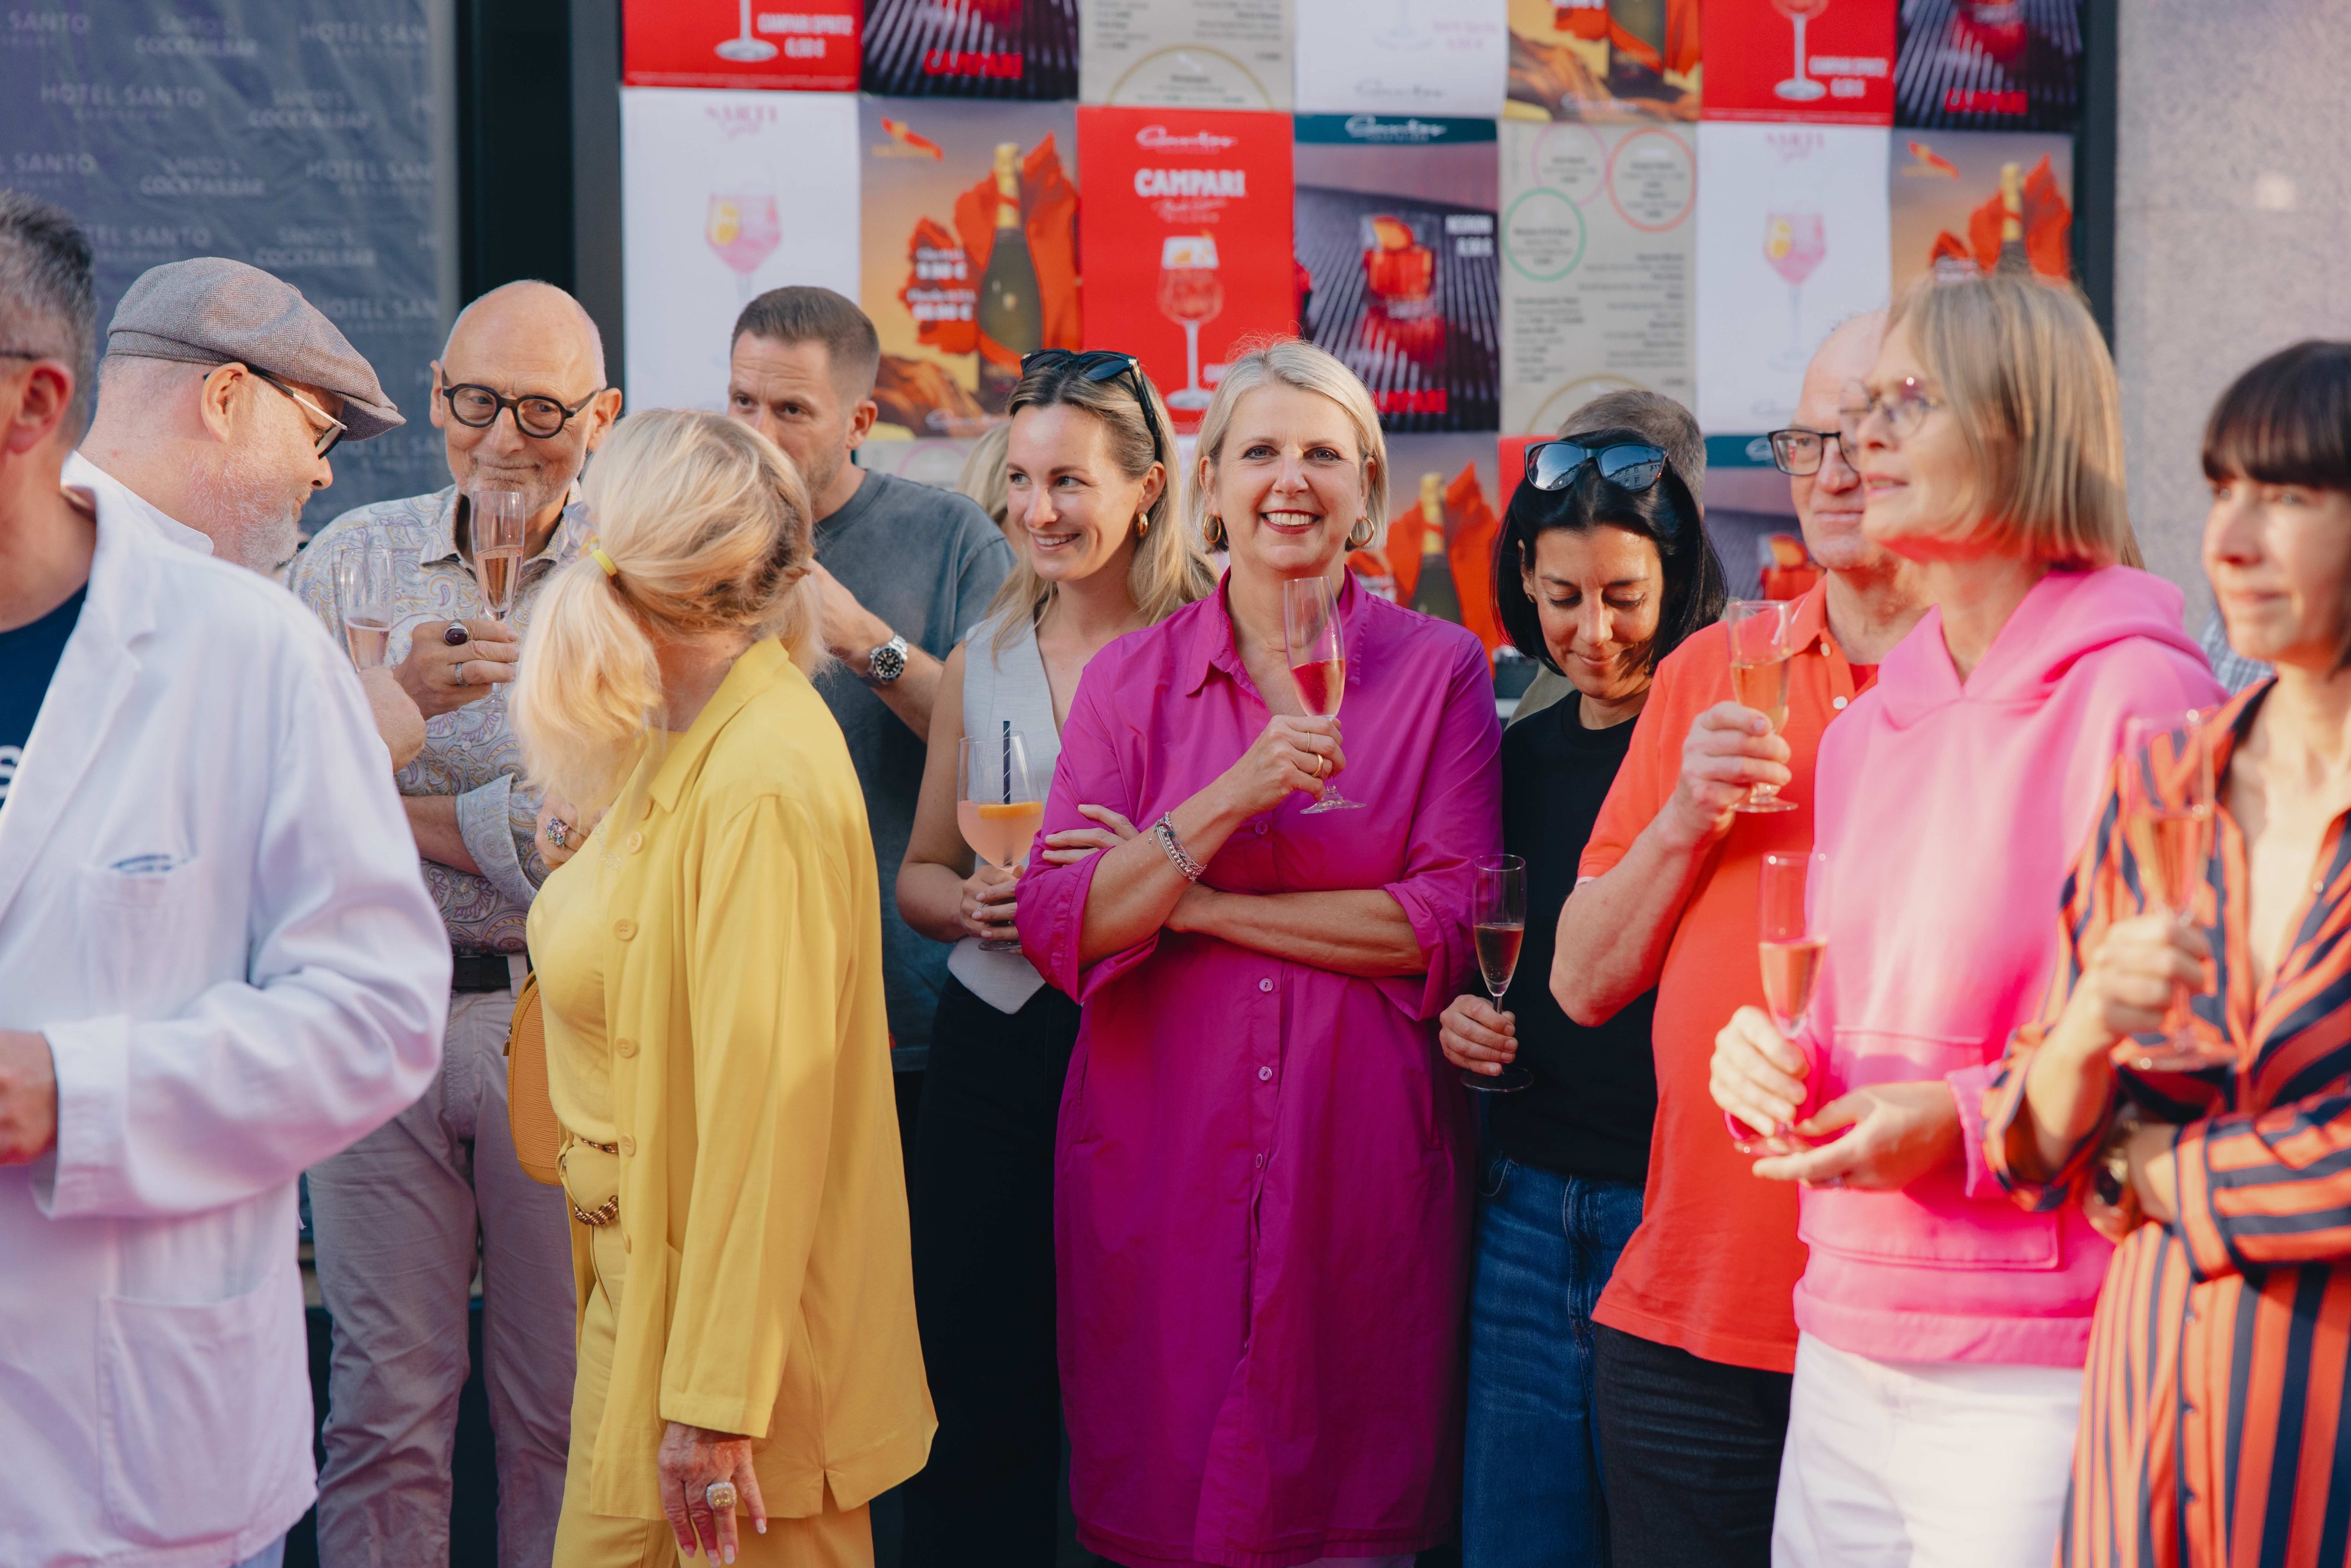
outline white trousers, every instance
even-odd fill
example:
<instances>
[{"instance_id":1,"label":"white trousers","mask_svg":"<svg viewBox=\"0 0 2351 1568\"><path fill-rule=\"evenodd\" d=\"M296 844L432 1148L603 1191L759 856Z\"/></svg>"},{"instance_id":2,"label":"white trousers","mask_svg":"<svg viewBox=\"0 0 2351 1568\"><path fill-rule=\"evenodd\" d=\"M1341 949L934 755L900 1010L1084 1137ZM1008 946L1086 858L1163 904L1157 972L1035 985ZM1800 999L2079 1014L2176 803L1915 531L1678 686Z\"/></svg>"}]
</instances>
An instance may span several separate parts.
<instances>
[{"instance_id":1,"label":"white trousers","mask_svg":"<svg viewBox=\"0 0 2351 1568\"><path fill-rule=\"evenodd\" d=\"M1879 1361L1844 1353L1806 1334L1800 1339L1771 1543L1772 1568L2047 1568L2053 1557L2071 1469L2083 1380L2079 1370L2022 1365Z\"/></svg>"}]
</instances>

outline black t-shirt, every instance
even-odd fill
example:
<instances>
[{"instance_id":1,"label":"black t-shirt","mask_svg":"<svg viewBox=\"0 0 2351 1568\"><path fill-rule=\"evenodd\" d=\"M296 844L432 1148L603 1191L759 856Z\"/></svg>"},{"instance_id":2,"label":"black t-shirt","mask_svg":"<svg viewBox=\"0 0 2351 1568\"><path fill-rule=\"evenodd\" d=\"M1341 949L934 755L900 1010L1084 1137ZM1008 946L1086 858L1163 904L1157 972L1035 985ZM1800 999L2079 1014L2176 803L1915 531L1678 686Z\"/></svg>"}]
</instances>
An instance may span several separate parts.
<instances>
[{"instance_id":1,"label":"black t-shirt","mask_svg":"<svg viewBox=\"0 0 2351 1568\"><path fill-rule=\"evenodd\" d=\"M1656 1095L1651 1039L1655 991L1644 994L1599 1028L1585 1028L1568 1019L1549 989L1560 910L1576 884L1579 860L1626 751L1635 725L1629 721L1599 731L1583 727L1575 693L1507 730L1502 745L1504 846L1527 862L1527 926L1521 957L1502 1006L1516 1016L1520 1061L1534 1071L1535 1082L1523 1091L1492 1096L1492 1131L1509 1157L1562 1174L1584 1175L1639 1185L1645 1182Z\"/></svg>"},{"instance_id":2,"label":"black t-shirt","mask_svg":"<svg viewBox=\"0 0 2351 1568\"><path fill-rule=\"evenodd\" d=\"M26 745L82 608L86 589L77 589L62 604L37 621L0 633L0 807L4 807Z\"/></svg>"}]
</instances>

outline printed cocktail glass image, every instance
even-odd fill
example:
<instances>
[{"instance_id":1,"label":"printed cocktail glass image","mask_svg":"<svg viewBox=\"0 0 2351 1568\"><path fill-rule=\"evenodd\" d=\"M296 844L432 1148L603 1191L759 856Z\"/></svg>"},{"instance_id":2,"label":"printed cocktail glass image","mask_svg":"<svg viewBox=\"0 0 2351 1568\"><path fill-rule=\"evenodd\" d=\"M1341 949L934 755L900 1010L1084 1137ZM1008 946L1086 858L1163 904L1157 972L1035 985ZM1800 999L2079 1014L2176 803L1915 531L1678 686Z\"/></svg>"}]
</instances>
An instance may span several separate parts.
<instances>
[{"instance_id":1,"label":"printed cocktail glass image","mask_svg":"<svg viewBox=\"0 0 2351 1568\"><path fill-rule=\"evenodd\" d=\"M778 46L770 41L753 37L750 0L739 0L739 16L738 36L718 43L714 51L722 58L741 63L762 62L775 57L778 51Z\"/></svg>"},{"instance_id":2,"label":"printed cocktail glass image","mask_svg":"<svg viewBox=\"0 0 2351 1568\"><path fill-rule=\"evenodd\" d=\"M1187 384L1165 396L1170 408L1190 411L1206 410L1212 396L1201 384L1198 341L1200 325L1222 313L1225 298L1215 239L1207 235L1171 235L1165 240L1156 299L1159 312L1184 327L1186 344Z\"/></svg>"},{"instance_id":3,"label":"printed cocktail glass image","mask_svg":"<svg viewBox=\"0 0 2351 1568\"><path fill-rule=\"evenodd\" d=\"M708 203L705 240L723 262L738 275L738 304L747 304L758 291L753 280L756 271L777 248L781 239L774 194L713 194Z\"/></svg>"},{"instance_id":4,"label":"printed cocktail glass image","mask_svg":"<svg viewBox=\"0 0 2351 1568\"><path fill-rule=\"evenodd\" d=\"M1825 11L1830 0L1772 0L1773 6L1792 20L1794 42L1794 62L1792 76L1775 85L1774 91L1782 99L1796 102L1811 102L1826 96L1827 87L1807 74L1805 31L1808 20Z\"/></svg>"},{"instance_id":5,"label":"printed cocktail glass image","mask_svg":"<svg viewBox=\"0 0 2351 1568\"><path fill-rule=\"evenodd\" d=\"M1394 319L1407 320L1427 317L1435 308L1434 291L1436 255L1409 221L1386 214L1367 215L1362 222L1364 267L1367 291L1374 307Z\"/></svg>"},{"instance_id":6,"label":"printed cocktail glass image","mask_svg":"<svg viewBox=\"0 0 2351 1568\"><path fill-rule=\"evenodd\" d=\"M1802 287L1825 256L1824 218L1818 211L1776 210L1767 214L1762 250L1765 260L1789 285L1791 331L1790 345L1771 361L1776 368L1801 369L1810 358L1802 326Z\"/></svg>"}]
</instances>

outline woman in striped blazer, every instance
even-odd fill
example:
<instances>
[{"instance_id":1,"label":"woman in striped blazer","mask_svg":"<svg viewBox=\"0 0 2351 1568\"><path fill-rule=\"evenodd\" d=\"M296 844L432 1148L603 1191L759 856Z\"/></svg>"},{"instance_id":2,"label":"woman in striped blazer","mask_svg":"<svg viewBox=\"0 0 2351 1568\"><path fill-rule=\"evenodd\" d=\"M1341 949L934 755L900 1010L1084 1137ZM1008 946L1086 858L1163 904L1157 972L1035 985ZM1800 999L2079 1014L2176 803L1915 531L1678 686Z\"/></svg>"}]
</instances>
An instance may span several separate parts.
<instances>
[{"instance_id":1,"label":"woman in striped blazer","mask_svg":"<svg viewBox=\"0 0 2351 1568\"><path fill-rule=\"evenodd\" d=\"M2214 1564L2336 1565L2351 1552L2351 344L2307 342L2248 371L2215 408L2203 451L2213 496L2203 555L2235 651L2276 664L2276 678L2245 691L2207 720L2220 777L2208 892L2192 921L2139 913L2139 868L2118 800L2111 798L2064 894L2063 954L2043 1022L2020 1030L1987 1098L1987 1162L2022 1202L2040 1209L2082 1199L2121 1242L2099 1300L2060 1564L2122 1568ZM2234 1064L2166 1074L2114 1064L2125 1038L2158 1030L2179 983L2194 994L2195 1034L2234 1050Z\"/></svg>"}]
</instances>

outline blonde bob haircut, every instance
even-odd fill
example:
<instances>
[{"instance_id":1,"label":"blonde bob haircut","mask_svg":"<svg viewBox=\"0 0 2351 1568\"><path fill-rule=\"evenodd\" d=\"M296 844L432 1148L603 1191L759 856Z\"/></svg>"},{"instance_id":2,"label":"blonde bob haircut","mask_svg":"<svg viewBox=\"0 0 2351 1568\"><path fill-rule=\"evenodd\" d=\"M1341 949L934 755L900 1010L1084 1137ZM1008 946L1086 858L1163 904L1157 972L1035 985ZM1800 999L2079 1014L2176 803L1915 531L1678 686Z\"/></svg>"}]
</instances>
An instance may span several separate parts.
<instances>
[{"instance_id":1,"label":"blonde bob haircut","mask_svg":"<svg viewBox=\"0 0 2351 1568\"><path fill-rule=\"evenodd\" d=\"M1136 541L1127 570L1128 594L1147 622L1155 625L1176 610L1214 591L1215 577L1206 556L1186 529L1174 524L1181 513L1181 476L1172 443L1163 455L1134 389L1138 383L1159 432L1173 432L1173 423L1156 388L1136 363L1129 373L1104 380L1090 379L1077 360L1065 359L1027 372L1008 401L1010 420L997 429L1008 433L997 449L995 487L999 525L1017 535L1023 530L1019 519L1009 519L1005 468L1010 423L1028 410L1066 405L1084 411L1103 427L1113 465L1130 481L1142 481L1157 463L1165 476L1160 496L1130 525ZM1010 645L1024 622L1033 629L1053 599L1056 586L1037 574L1027 549L1016 542L1014 566L992 603L991 612L1004 615L994 642L999 651Z\"/></svg>"},{"instance_id":2,"label":"blonde bob haircut","mask_svg":"<svg viewBox=\"0 0 2351 1568\"><path fill-rule=\"evenodd\" d=\"M1909 289L1890 312L1886 331L1904 326L1918 360L1937 382L1967 445L1974 475L1967 512L1995 547L2063 567L2093 569L2143 560L2127 515L2117 378L2105 342L2077 289L2021 274L1995 274L1943 281L1926 278Z\"/></svg>"},{"instance_id":3,"label":"blonde bob haircut","mask_svg":"<svg viewBox=\"0 0 2351 1568\"><path fill-rule=\"evenodd\" d=\"M1198 480L1192 487L1187 515L1196 532L1210 550L1226 548L1227 538L1222 517L1211 514L1214 468L1221 459L1230 421L1241 398L1263 386L1280 385L1323 395L1343 408L1353 425L1360 454L1365 513L1347 536L1348 549L1364 548L1382 536L1387 519L1390 476L1376 404L1361 380L1333 355L1300 339L1275 340L1245 353L1229 364L1204 416L1197 437Z\"/></svg>"},{"instance_id":4,"label":"blonde bob haircut","mask_svg":"<svg viewBox=\"0 0 2351 1568\"><path fill-rule=\"evenodd\" d=\"M653 636L740 629L754 640L778 635L800 668L812 673L823 657L813 561L811 513L802 479L781 450L748 426L716 413L655 409L622 419L589 469L582 493L599 548L614 570L586 551L553 575L536 608L509 707L528 774L546 790L586 812L611 802L647 740L664 728L665 706Z\"/></svg>"}]
</instances>

